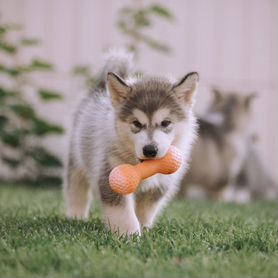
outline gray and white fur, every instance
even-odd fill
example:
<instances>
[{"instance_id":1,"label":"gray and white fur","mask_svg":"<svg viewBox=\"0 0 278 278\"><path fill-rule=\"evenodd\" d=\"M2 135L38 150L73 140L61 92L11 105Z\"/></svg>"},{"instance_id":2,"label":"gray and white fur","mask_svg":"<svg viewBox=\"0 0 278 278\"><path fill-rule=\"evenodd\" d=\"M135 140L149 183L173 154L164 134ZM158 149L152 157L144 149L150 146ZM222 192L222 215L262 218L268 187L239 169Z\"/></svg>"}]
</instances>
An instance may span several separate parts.
<instances>
[{"instance_id":1,"label":"gray and white fur","mask_svg":"<svg viewBox=\"0 0 278 278\"><path fill-rule=\"evenodd\" d=\"M129 76L132 63L132 56L123 50L119 51L112 50L108 54L106 61L100 75L99 86L87 97L80 104L75 115L68 159L64 182L64 192L68 217L78 219L88 219L91 204L93 188L96 188L99 193L105 221L112 231L120 234L140 234L142 226L151 228L157 216L176 192L180 181L187 167L187 163L195 136L196 121L192 111L198 80L198 74L194 72L187 75L178 82L172 82L166 78L148 78L140 79ZM111 190L108 181L108 175L113 168L123 163L136 164L143 160L160 158L164 156L168 150L170 145L174 145L179 148L183 155L183 163L181 168L175 173L171 175L158 174L143 181L136 193L125 196L119 195Z\"/></svg>"},{"instance_id":2,"label":"gray and white fur","mask_svg":"<svg viewBox=\"0 0 278 278\"><path fill-rule=\"evenodd\" d=\"M186 195L190 197L206 197L228 201L232 201L244 203L250 200L250 190L243 186L239 187L236 186L238 177L250 153L248 148L252 143L252 132L250 128L252 103L255 96L253 93L246 95L234 92L228 92L224 93L214 88L212 92L214 97L206 115L198 119L199 123L199 136L192 150L190 167L182 182L181 190L179 195L182 196Z\"/></svg>"}]
</instances>

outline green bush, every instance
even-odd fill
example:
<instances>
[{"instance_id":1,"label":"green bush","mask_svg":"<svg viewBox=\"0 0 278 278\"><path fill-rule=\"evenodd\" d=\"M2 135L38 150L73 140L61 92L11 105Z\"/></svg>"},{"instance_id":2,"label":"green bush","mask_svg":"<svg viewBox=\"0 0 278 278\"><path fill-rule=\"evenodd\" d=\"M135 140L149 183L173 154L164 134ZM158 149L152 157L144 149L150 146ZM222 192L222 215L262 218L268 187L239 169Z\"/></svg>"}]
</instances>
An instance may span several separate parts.
<instances>
[{"instance_id":1,"label":"green bush","mask_svg":"<svg viewBox=\"0 0 278 278\"><path fill-rule=\"evenodd\" d=\"M38 46L39 42L37 39L22 37L22 27L11 24L0 23L0 54L2 58L0 64L0 159L1 169L5 165L12 179L29 179L35 181L44 177L48 177L55 176L58 168L62 166L61 160L43 146L41 143L44 138L50 135L59 135L63 133L63 129L61 126L51 122L39 115L37 109L27 96L27 92L32 92L40 101L46 103L63 99L60 93L49 88L42 88L37 85L33 77L35 73L51 73L54 69L52 64L42 59L34 58L26 62L20 62L20 55L24 52L26 48ZM0 179L4 178L4 171L0 171Z\"/></svg>"},{"instance_id":2,"label":"green bush","mask_svg":"<svg viewBox=\"0 0 278 278\"><path fill-rule=\"evenodd\" d=\"M132 51L138 56L139 52L139 48L141 44L145 44L152 49L159 51L168 52L172 49L165 43L160 41L152 36L146 34L146 29L150 29L154 24L154 18L157 17L163 20L172 21L174 18L172 13L167 7L160 4L149 3L148 5L137 6L133 4L124 6L119 12L119 15L117 23L118 28L123 35L127 37L128 40L127 47Z\"/></svg>"}]
</instances>

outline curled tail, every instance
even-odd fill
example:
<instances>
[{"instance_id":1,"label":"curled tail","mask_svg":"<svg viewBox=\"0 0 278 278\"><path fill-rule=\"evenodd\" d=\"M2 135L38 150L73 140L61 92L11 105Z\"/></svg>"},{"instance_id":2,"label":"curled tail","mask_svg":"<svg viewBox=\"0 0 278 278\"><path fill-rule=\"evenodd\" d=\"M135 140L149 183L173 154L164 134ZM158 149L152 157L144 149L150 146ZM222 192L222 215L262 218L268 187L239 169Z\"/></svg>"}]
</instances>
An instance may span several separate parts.
<instances>
[{"instance_id":1,"label":"curled tail","mask_svg":"<svg viewBox=\"0 0 278 278\"><path fill-rule=\"evenodd\" d=\"M131 73L133 66L133 54L124 49L117 49L113 48L108 51L105 56L105 61L98 78L98 88L100 89L104 89L105 87L108 72L112 72L118 75L122 78L125 79Z\"/></svg>"}]
</instances>

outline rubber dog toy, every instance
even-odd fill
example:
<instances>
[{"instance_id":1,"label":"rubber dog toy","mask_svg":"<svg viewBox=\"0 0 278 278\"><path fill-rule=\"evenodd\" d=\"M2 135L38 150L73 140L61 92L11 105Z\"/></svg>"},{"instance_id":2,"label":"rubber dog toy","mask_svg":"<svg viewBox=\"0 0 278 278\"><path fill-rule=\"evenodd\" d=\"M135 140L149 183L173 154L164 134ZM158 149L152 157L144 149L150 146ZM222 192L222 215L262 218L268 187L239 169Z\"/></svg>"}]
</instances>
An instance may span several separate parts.
<instances>
[{"instance_id":1,"label":"rubber dog toy","mask_svg":"<svg viewBox=\"0 0 278 278\"><path fill-rule=\"evenodd\" d=\"M177 171L180 167L182 163L182 156L179 150L175 146L170 146L169 150L163 158L155 160L146 160L141 163L134 166L129 164L123 164L116 167L112 170L109 176L109 183L113 191L121 195L126 195L135 192L141 181L158 173L165 174L171 174Z\"/></svg>"}]
</instances>

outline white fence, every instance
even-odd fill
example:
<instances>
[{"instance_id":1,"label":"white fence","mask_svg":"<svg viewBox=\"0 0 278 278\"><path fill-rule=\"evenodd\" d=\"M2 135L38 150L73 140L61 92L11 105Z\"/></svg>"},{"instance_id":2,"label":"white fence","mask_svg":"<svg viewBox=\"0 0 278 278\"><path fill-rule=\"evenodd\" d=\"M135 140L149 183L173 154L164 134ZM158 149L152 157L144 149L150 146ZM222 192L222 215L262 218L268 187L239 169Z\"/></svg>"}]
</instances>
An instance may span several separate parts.
<instances>
[{"instance_id":1,"label":"white fence","mask_svg":"<svg viewBox=\"0 0 278 278\"><path fill-rule=\"evenodd\" d=\"M253 125L260 135L259 149L262 155L263 160L274 176L277 171L277 40L277 1L273 0L164 0L156 2L162 3L169 7L175 15L175 21L171 23L158 21L154 28L148 32L171 45L173 52L169 55L165 55L155 52L143 46L142 53L138 66L147 73L156 75L169 74L181 76L189 71L196 70L200 72L201 80L201 87L199 97L199 106L203 108L208 98L207 91L212 84L224 89L236 89L244 92L257 91L260 95L255 105ZM43 57L55 63L57 67L57 74L49 76L39 76L38 81L54 88L63 90L65 97L65 102L40 107L41 112L50 118L61 123L68 128L71 120L71 111L82 94L79 87L70 75L71 68L78 64L91 63L96 69L100 63L102 51L107 47L114 45L119 46L127 42L116 28L117 11L125 4L145 4L150 1L120 0L0 0L0 19L22 23L28 35L41 38L43 45L38 50L27 52L22 59L35 55ZM62 155L65 154L67 137L62 138L52 138L46 143Z\"/></svg>"}]
</instances>

